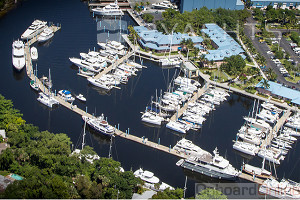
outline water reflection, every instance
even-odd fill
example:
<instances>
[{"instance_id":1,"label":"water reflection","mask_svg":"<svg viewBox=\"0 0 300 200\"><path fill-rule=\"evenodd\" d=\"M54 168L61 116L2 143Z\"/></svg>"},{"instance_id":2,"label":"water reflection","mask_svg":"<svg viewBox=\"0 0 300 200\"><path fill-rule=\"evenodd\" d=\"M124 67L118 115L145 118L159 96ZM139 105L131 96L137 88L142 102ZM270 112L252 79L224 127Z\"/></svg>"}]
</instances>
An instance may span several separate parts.
<instances>
[{"instance_id":1,"label":"water reflection","mask_svg":"<svg viewBox=\"0 0 300 200\"><path fill-rule=\"evenodd\" d=\"M26 67L25 67L19 71L12 65L12 68L13 78L18 81L24 80L23 79L26 74Z\"/></svg>"}]
</instances>

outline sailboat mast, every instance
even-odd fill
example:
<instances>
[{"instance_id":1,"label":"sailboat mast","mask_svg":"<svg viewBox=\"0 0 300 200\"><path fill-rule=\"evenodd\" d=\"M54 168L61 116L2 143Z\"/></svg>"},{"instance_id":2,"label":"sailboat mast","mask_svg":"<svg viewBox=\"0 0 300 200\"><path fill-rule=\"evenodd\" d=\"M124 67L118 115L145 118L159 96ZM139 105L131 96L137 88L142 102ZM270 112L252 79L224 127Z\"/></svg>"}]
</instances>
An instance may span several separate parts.
<instances>
[{"instance_id":1,"label":"sailboat mast","mask_svg":"<svg viewBox=\"0 0 300 200\"><path fill-rule=\"evenodd\" d=\"M112 142L112 137L111 135L110 146L108 158L111 158L111 154Z\"/></svg>"},{"instance_id":2,"label":"sailboat mast","mask_svg":"<svg viewBox=\"0 0 300 200\"><path fill-rule=\"evenodd\" d=\"M84 126L83 138L82 143L82 150L83 150L85 143L85 138L86 132L85 134L86 126L86 120L83 121L85 121Z\"/></svg>"},{"instance_id":3,"label":"sailboat mast","mask_svg":"<svg viewBox=\"0 0 300 200\"><path fill-rule=\"evenodd\" d=\"M49 79L48 90L49 96L51 94L51 90L50 92L51 87L50 87L52 83L50 82L52 82L51 79L50 67L49 70Z\"/></svg>"},{"instance_id":4,"label":"sailboat mast","mask_svg":"<svg viewBox=\"0 0 300 200\"><path fill-rule=\"evenodd\" d=\"M171 52L172 46L172 42L173 34L173 30L171 36L170 46L169 57L169 61L170 59Z\"/></svg>"}]
</instances>

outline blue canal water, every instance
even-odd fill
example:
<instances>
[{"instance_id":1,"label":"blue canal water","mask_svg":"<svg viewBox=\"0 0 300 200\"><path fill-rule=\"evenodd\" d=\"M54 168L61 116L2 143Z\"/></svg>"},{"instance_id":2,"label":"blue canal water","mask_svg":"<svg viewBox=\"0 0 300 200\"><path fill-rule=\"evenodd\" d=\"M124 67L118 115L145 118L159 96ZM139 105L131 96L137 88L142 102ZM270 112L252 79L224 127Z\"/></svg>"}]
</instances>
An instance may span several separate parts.
<instances>
[{"instance_id":1,"label":"blue canal water","mask_svg":"<svg viewBox=\"0 0 300 200\"><path fill-rule=\"evenodd\" d=\"M55 109L50 110L42 105L36 100L37 94L29 87L29 80L24 70L20 73L15 72L12 66L11 55L11 45L14 39L18 39L35 18L61 24L62 28L51 41L44 45L34 44L38 49L39 57L38 61L33 63L38 68L38 76L47 75L50 67L55 90L66 89L75 94L81 93L88 98L86 104L75 101L76 105L81 108L97 115L104 113L110 123L115 125L119 124L121 130L125 131L129 128L130 133L140 137L146 136L149 140L157 142L160 138L160 143L166 146L174 146L182 136L169 131L163 126L159 128L153 128L143 125L140 120L141 112L150 101L151 96L155 96L155 89L165 91L175 73L179 74L176 69L163 69L151 61L143 60L143 64L149 67L137 73L136 77L130 79L127 85L122 85L120 90L113 90L108 94L89 86L87 80L76 75L78 69L70 63L69 57L79 57L79 53L97 48L97 41L104 42L108 39L123 42L121 34L127 33L127 25L136 25L127 14L120 19L94 19L88 8L87 3L73 0L28 0L21 3L0 20L0 65L1 69L0 78L0 93L9 99L13 100L15 107L23 113L26 121L37 126L42 130L48 130L55 133L66 133L71 139L75 147L79 147L83 131L83 124L80 116L61 106ZM185 137L211 153L217 146L220 154L228 159L234 167L239 168L245 159L232 150L232 144L236 137L236 133L243 123L243 116L248 115L254 100L232 94L227 101L218 106L216 110L209 115L200 131L188 133ZM194 185L198 182L217 182L204 177L184 171L175 165L178 158L127 140L118 137L113 140L112 153L114 159L121 162L125 170L135 170L140 167L152 171L163 181L175 187L184 187L185 177L188 174L186 197L194 195ZM300 150L296 143L287 157L277 169L277 173L280 178L285 177L300 182L299 161ZM92 146L100 156L108 156L110 140L89 130L86 137L88 145ZM260 167L262 160L255 158L249 162ZM137 63L142 61L136 58Z\"/></svg>"}]
</instances>

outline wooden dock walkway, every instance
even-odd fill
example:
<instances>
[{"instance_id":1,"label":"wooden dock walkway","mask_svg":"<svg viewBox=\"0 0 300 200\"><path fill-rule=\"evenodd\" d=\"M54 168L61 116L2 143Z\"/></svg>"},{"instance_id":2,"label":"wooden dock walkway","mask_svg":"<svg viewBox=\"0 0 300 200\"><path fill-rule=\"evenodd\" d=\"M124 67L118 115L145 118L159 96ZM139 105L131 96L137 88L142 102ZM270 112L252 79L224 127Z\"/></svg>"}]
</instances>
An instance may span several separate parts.
<instances>
[{"instance_id":1,"label":"wooden dock walkway","mask_svg":"<svg viewBox=\"0 0 300 200\"><path fill-rule=\"evenodd\" d=\"M129 52L124 56L120 59L117 60L112 64L108 67L106 68L95 76L94 78L97 79L104 75L105 74L109 73L112 69L114 69L119 65L128 59L133 55L133 54L132 50L131 52Z\"/></svg>"},{"instance_id":2,"label":"wooden dock walkway","mask_svg":"<svg viewBox=\"0 0 300 200\"><path fill-rule=\"evenodd\" d=\"M261 148L265 149L264 148L265 146L270 145L272 140L277 134L277 133L281 128L287 119L291 114L292 113L290 109L286 111L285 111L281 118L277 121L276 125L271 129L269 134L267 136L265 140L264 139L261 145Z\"/></svg>"},{"instance_id":3,"label":"wooden dock walkway","mask_svg":"<svg viewBox=\"0 0 300 200\"><path fill-rule=\"evenodd\" d=\"M205 85L204 87L200 88L199 88L197 92L194 92L194 94L192 98L180 109L169 119L172 121L176 121L177 119L177 118L181 117L181 116L188 107L188 106L190 103L194 103L201 95L205 93L205 91L209 88L209 84Z\"/></svg>"}]
</instances>

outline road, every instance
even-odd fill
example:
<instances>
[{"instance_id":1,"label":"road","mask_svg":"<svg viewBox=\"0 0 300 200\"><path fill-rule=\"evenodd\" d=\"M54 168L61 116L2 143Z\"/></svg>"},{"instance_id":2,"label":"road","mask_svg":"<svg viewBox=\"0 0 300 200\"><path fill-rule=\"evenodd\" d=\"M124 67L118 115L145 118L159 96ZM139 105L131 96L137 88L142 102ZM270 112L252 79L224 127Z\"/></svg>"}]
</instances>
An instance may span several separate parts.
<instances>
[{"instance_id":1,"label":"road","mask_svg":"<svg viewBox=\"0 0 300 200\"><path fill-rule=\"evenodd\" d=\"M266 58L266 64L267 62L266 68L272 68L273 70L277 75L277 81L282 84L286 86L300 90L300 85L290 82L286 81L282 74L280 73L279 69L276 65L271 59L271 54L267 54L267 52L271 50L270 49L266 43L260 43L258 39L254 37L256 32L259 32L259 30L255 28L253 32L253 26L255 27L256 22L251 15L247 20L247 22L244 27L244 31L247 37L251 39L254 46L260 54ZM281 46L285 49L287 48L286 52L288 52L292 57L292 59L299 56L296 56L289 46L288 42L284 39L280 40L282 41L280 45ZM290 50L292 51L290 54ZM298 57L297 60L299 59Z\"/></svg>"}]
</instances>

